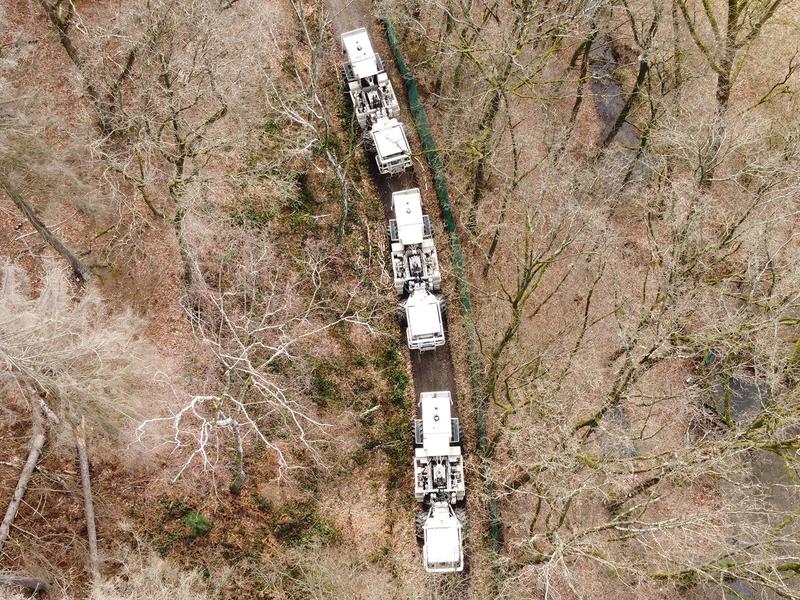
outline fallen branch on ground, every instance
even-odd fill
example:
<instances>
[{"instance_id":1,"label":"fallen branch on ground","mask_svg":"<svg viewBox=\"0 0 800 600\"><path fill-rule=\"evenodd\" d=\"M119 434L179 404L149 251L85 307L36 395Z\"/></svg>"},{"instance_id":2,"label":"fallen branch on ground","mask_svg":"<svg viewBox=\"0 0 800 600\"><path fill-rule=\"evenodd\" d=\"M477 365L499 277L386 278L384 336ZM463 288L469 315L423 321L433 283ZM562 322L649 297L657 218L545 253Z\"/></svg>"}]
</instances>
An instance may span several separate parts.
<instances>
[{"instance_id":1,"label":"fallen branch on ground","mask_svg":"<svg viewBox=\"0 0 800 600\"><path fill-rule=\"evenodd\" d=\"M7 509L6 513L0 526L0 551L8 537L11 526L16 516L30 480L39 458L46 438L42 425L42 418L37 405L34 404L33 417L33 435L27 460L23 468L11 501Z\"/></svg>"},{"instance_id":2,"label":"fallen branch on ground","mask_svg":"<svg viewBox=\"0 0 800 600\"><path fill-rule=\"evenodd\" d=\"M52 233L36 214L31 206L26 201L5 175L0 173L0 185L12 201L20 210L31 224L50 246L64 258L69 263L75 277L81 283L88 282L91 276L89 268L76 256L57 238Z\"/></svg>"},{"instance_id":3,"label":"fallen branch on ground","mask_svg":"<svg viewBox=\"0 0 800 600\"><path fill-rule=\"evenodd\" d=\"M76 427L75 432L81 476L81 480L84 499L84 503L89 551L89 569L93 582L97 585L100 577L97 545L96 522L92 496L88 453L86 445L85 432L85 425L82 421L80 428Z\"/></svg>"},{"instance_id":4,"label":"fallen branch on ground","mask_svg":"<svg viewBox=\"0 0 800 600\"><path fill-rule=\"evenodd\" d=\"M2 573L0 576L0 585L5 586L19 587L29 590L33 593L40 593L49 591L50 585L48 581L44 579L25 575L21 575L10 573Z\"/></svg>"}]
</instances>

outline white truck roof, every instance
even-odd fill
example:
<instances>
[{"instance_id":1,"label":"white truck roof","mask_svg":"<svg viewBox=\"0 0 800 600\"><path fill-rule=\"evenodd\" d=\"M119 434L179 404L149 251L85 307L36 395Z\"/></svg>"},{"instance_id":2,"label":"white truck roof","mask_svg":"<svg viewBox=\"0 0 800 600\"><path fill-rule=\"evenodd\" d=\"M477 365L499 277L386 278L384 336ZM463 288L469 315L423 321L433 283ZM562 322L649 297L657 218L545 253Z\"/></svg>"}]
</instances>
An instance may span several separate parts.
<instances>
[{"instance_id":1,"label":"white truck roof","mask_svg":"<svg viewBox=\"0 0 800 600\"><path fill-rule=\"evenodd\" d=\"M405 190L392 193L392 200L395 217L397 225L398 239L404 246L422 243L424 236L424 225L420 192L418 188Z\"/></svg>"},{"instance_id":2,"label":"white truck roof","mask_svg":"<svg viewBox=\"0 0 800 600\"><path fill-rule=\"evenodd\" d=\"M408 142L402 124L396 119L387 119L373 127L372 134L376 149L381 159L387 159L398 154L406 154L410 153Z\"/></svg>"},{"instance_id":3,"label":"white truck roof","mask_svg":"<svg viewBox=\"0 0 800 600\"><path fill-rule=\"evenodd\" d=\"M345 33L341 35L342 44L348 57L349 62L355 75L360 79L372 76L379 73L378 64L367 33L366 28L359 28Z\"/></svg>"},{"instance_id":4,"label":"white truck roof","mask_svg":"<svg viewBox=\"0 0 800 600\"><path fill-rule=\"evenodd\" d=\"M426 548L427 560L429 564L440 564L444 563L449 564L460 562L460 546L458 536L458 529L449 524L442 522L439 524L431 524L428 530L435 529L435 534L429 536Z\"/></svg>"},{"instance_id":5,"label":"white truck roof","mask_svg":"<svg viewBox=\"0 0 800 600\"><path fill-rule=\"evenodd\" d=\"M437 334L443 335L443 325L441 315L441 310L439 300L432 294L421 290L413 293L406 302L405 306L407 317L407 333L410 340L432 335Z\"/></svg>"},{"instance_id":6,"label":"white truck roof","mask_svg":"<svg viewBox=\"0 0 800 600\"><path fill-rule=\"evenodd\" d=\"M423 448L428 456L441 456L450 454L451 424L451 396L449 391L421 393L420 399L423 427Z\"/></svg>"},{"instance_id":7,"label":"white truck roof","mask_svg":"<svg viewBox=\"0 0 800 600\"><path fill-rule=\"evenodd\" d=\"M425 543L423 551L426 571L431 572L454 572L463 570L463 557L461 533L461 525L449 506L434 506L425 524Z\"/></svg>"}]
</instances>

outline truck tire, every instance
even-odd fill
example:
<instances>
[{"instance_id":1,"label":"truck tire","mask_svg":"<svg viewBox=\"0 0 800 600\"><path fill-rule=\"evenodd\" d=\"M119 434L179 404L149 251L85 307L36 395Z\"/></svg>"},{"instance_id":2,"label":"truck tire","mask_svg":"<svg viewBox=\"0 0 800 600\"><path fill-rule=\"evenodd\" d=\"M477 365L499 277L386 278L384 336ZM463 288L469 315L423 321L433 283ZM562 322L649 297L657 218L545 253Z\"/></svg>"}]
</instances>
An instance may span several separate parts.
<instances>
[{"instance_id":1,"label":"truck tire","mask_svg":"<svg viewBox=\"0 0 800 600\"><path fill-rule=\"evenodd\" d=\"M372 153L376 152L375 144L371 136L367 130L363 134L363 143L365 148L368 152Z\"/></svg>"},{"instance_id":2,"label":"truck tire","mask_svg":"<svg viewBox=\"0 0 800 600\"><path fill-rule=\"evenodd\" d=\"M455 507L454 512L456 517L459 521L465 530L467 523L467 516L466 507Z\"/></svg>"},{"instance_id":3,"label":"truck tire","mask_svg":"<svg viewBox=\"0 0 800 600\"><path fill-rule=\"evenodd\" d=\"M415 519L415 525L416 535L419 540L424 539L424 525L427 519L428 515L428 510L424 509L417 509Z\"/></svg>"}]
</instances>

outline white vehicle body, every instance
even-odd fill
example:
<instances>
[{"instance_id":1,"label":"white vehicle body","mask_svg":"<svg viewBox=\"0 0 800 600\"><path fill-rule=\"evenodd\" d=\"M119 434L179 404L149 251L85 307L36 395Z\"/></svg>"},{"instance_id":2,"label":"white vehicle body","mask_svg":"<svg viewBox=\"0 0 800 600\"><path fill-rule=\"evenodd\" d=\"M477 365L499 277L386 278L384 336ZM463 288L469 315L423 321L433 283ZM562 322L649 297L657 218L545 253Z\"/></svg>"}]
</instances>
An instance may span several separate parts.
<instances>
[{"instance_id":1,"label":"white vehicle body","mask_svg":"<svg viewBox=\"0 0 800 600\"><path fill-rule=\"evenodd\" d=\"M415 420L415 457L414 461L415 495L418 502L423 502L432 497L436 500L447 501L454 504L465 499L464 467L460 444L460 429L459 420L451 416L452 399L449 390L437 392L425 392L420 395L421 418Z\"/></svg>"},{"instance_id":2,"label":"white vehicle body","mask_svg":"<svg viewBox=\"0 0 800 600\"><path fill-rule=\"evenodd\" d=\"M462 571L464 567L463 540L462 526L449 503L445 502L433 502L428 517L423 527L423 537L424 541L423 552L423 563L427 572L435 573L456 572Z\"/></svg>"},{"instance_id":3,"label":"white vehicle body","mask_svg":"<svg viewBox=\"0 0 800 600\"><path fill-rule=\"evenodd\" d=\"M414 420L415 447L414 470L416 500L429 506L423 526L423 561L426 571L436 573L462 571L464 567L462 525L452 507L465 499L464 465L460 444L460 429L459 420L451 415L452 399L449 391L421 393L419 402L421 418Z\"/></svg>"},{"instance_id":4,"label":"white vehicle body","mask_svg":"<svg viewBox=\"0 0 800 600\"><path fill-rule=\"evenodd\" d=\"M403 124L396 119L399 115L399 104L392 86L379 55L374 52L365 27L342 34L341 43L347 58L344 67L344 74L350 96L359 125L365 132L365 141L368 149L376 154L376 163L381 174L399 174L411 166L410 148Z\"/></svg>"},{"instance_id":5,"label":"white vehicle body","mask_svg":"<svg viewBox=\"0 0 800 600\"><path fill-rule=\"evenodd\" d=\"M426 351L434 349L445 344L444 324L443 320L441 299L426 290L425 284L417 284L413 288L409 297L400 305L405 314L407 343L410 350Z\"/></svg>"},{"instance_id":6,"label":"white vehicle body","mask_svg":"<svg viewBox=\"0 0 800 600\"><path fill-rule=\"evenodd\" d=\"M395 291L399 296L408 295L400 305L405 314L407 341L409 349L423 351L435 349L445 343L442 299L433 293L441 289L441 274L429 219L422 211L421 195L418 188L393 192L392 199L394 218L389 221L389 233Z\"/></svg>"},{"instance_id":7,"label":"white vehicle body","mask_svg":"<svg viewBox=\"0 0 800 600\"><path fill-rule=\"evenodd\" d=\"M358 122L362 129L367 129L381 117L394 118L399 116L400 108L391 83L386 73L380 56L374 52L365 27L344 33L340 39L348 60L344 66L345 79Z\"/></svg>"},{"instance_id":8,"label":"white vehicle body","mask_svg":"<svg viewBox=\"0 0 800 600\"><path fill-rule=\"evenodd\" d=\"M409 291L410 283L424 281L429 291L439 291L441 287L441 274L430 221L428 215L423 215L421 196L418 188L413 188L392 193L392 206L394 218L389 221L389 230L395 291L400 295Z\"/></svg>"},{"instance_id":9,"label":"white vehicle body","mask_svg":"<svg viewBox=\"0 0 800 600\"><path fill-rule=\"evenodd\" d=\"M376 163L380 174L400 174L412 165L409 145L403 124L396 119L381 118L370 129L368 135L368 147L376 153Z\"/></svg>"}]
</instances>

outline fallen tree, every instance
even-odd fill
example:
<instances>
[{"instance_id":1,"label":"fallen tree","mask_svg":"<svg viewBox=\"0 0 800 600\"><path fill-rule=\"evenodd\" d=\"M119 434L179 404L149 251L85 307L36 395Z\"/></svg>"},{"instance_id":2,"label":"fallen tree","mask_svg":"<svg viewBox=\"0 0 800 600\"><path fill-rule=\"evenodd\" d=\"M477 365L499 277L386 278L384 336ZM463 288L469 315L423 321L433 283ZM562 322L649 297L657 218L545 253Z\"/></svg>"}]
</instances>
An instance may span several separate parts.
<instances>
[{"instance_id":1,"label":"fallen tree","mask_svg":"<svg viewBox=\"0 0 800 600\"><path fill-rule=\"evenodd\" d=\"M33 473L42 451L46 438L42 422L42 417L38 406L34 403L32 412L33 418L33 430L28 457L19 477L17 485L0 527L0 552L8 538L12 524L15 519Z\"/></svg>"}]
</instances>

